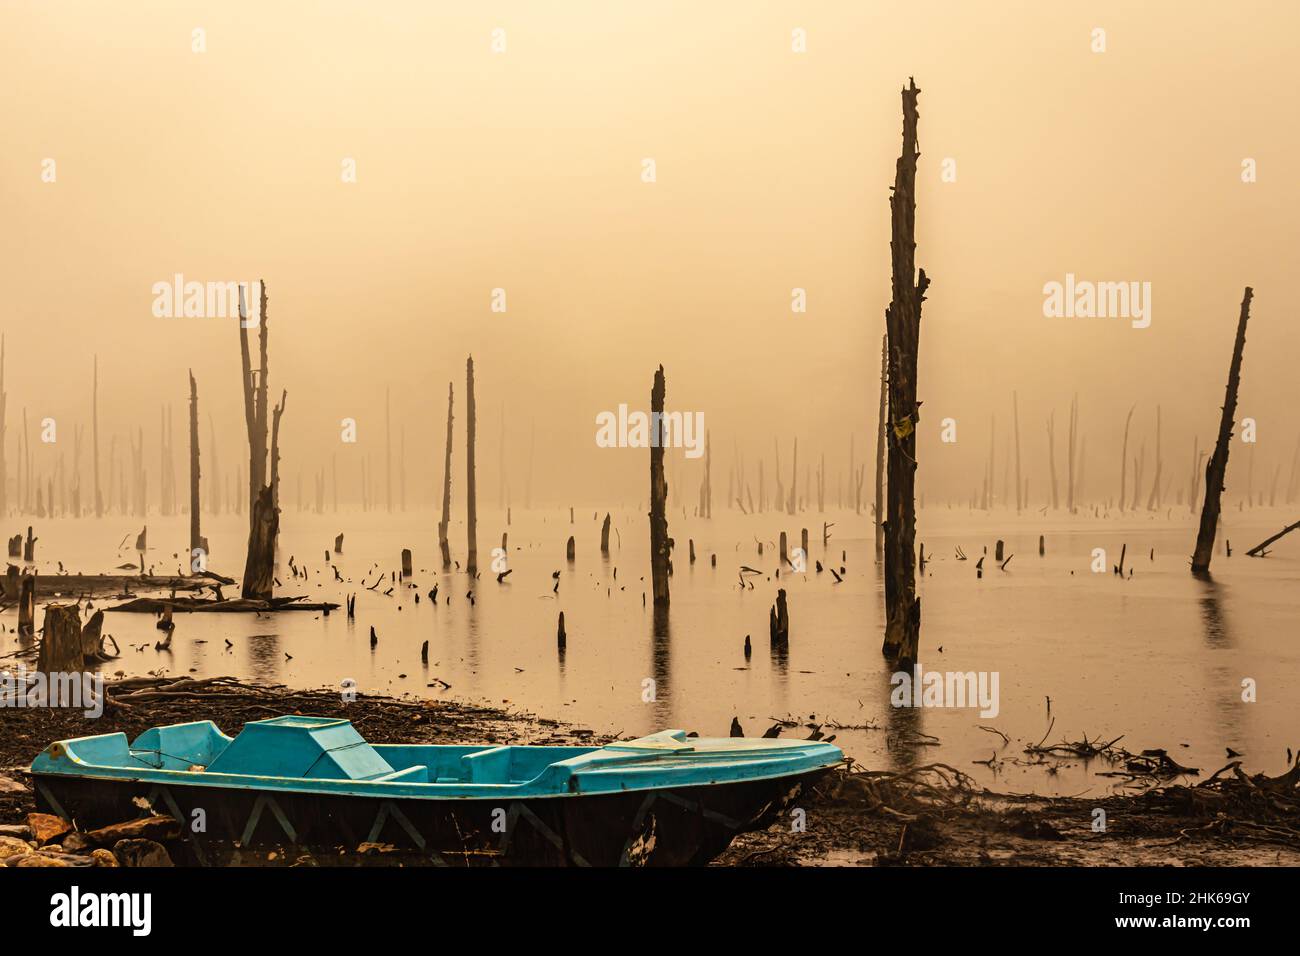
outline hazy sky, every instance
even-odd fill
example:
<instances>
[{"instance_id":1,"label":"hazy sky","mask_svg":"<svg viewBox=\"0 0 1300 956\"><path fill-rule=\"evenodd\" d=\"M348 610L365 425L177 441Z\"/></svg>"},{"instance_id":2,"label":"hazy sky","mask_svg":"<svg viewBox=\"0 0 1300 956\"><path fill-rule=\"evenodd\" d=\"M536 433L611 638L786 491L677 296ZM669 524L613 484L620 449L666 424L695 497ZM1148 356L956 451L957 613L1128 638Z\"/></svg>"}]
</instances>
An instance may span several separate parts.
<instances>
[{"instance_id":1,"label":"hazy sky","mask_svg":"<svg viewBox=\"0 0 1300 956\"><path fill-rule=\"evenodd\" d=\"M1005 448L1012 389L1019 390L1026 473L1042 495L1047 408L1055 406L1062 444L1071 393L1079 392L1090 492L1114 493L1123 414L1136 401L1133 442L1153 444L1154 404L1163 404L1167 468L1186 472L1193 432L1213 440L1243 286L1256 288L1240 412L1260 422L1256 487L1295 448L1299 336L1291 287L1300 227L1300 92L1294 40L1300 25L1296 4L735 2L130 2L5 1L0 8L0 212L11 461L18 415L87 421L92 354L100 354L104 436L144 424L147 462L156 461L158 405L172 401L181 449L187 367L195 369L204 410L214 413L229 469L243 448L237 329L231 320L154 317L152 285L180 273L194 281L266 280L271 300L271 387L290 391L283 438L287 481L338 456L344 497L366 453L382 478L384 386L406 431L413 501L440 476L447 380L454 379L462 412L465 355L476 356L483 495L494 504L503 408L513 501L522 503L530 427L536 428L535 500L636 502L646 497L645 453L595 447L595 415L625 402L645 409L655 365L666 366L669 407L703 411L713 437L715 498L721 498L737 441L756 489L755 459L781 437L783 466L796 433L802 461L826 451L832 499L855 431L860 462L873 446L883 314L889 295L889 190L900 142L900 87L913 75L922 89L917 262L933 277L921 332L922 488L966 499L979 484L992 413ZM1043 317L1043 284L1066 277L1152 283L1152 323ZM693 504L702 465L687 462L674 493ZM958 419L957 445L939 444L939 419ZM341 418L358 419L361 442L339 442ZM791 313L794 287L807 289L807 313ZM506 289L508 312L490 311L492 289ZM1256 160L1258 182L1242 183L1243 159ZM807 52L792 51L794 29L806 30ZM655 160L657 182L641 181L645 158ZM1106 52L1093 52L1093 28L1105 29ZM955 159L956 182L941 181L944 159ZM341 181L346 158L356 160L356 183ZM56 182L42 182L43 160L55 160ZM206 52L192 52L194 28L204 30Z\"/></svg>"}]
</instances>

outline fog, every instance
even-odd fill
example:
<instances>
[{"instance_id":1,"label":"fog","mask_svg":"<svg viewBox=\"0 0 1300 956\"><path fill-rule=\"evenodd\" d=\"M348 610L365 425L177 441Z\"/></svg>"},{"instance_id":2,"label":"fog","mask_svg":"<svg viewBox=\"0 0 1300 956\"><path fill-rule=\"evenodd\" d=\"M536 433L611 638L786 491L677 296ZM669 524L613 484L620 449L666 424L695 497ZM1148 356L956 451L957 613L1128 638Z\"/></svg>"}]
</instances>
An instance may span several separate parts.
<instances>
[{"instance_id":1,"label":"fog","mask_svg":"<svg viewBox=\"0 0 1300 956\"><path fill-rule=\"evenodd\" d=\"M1299 337L1289 290L1300 223L1300 182L1287 168L1300 146L1295 5L1265 2L1210 12L1179 3L1103 4L1088 12L1033 2L996 15L966 4L700 4L135 3L128 7L18 1L0 11L0 84L5 89L0 194L9 469L25 407L37 474L51 473L77 424L89 425L92 357L99 355L101 461L112 437L142 427L151 496L157 487L159 406L172 404L178 468L183 475L188 368L198 379L205 455L211 414L226 472L246 462L235 320L154 316L154 283L265 280L269 301L271 390L289 392L282 435L285 494L337 462L340 499L355 500L366 456L383 500L386 392L391 392L394 469L404 435L409 504L432 504L441 476L448 381L457 388L455 479L463 479L465 358L476 361L480 501L635 505L646 497L646 454L597 444L599 414L647 409L654 367L665 366L669 409L705 415L718 507L738 449L754 495L762 455L770 494L776 439L788 488L793 439L799 438L799 485L825 454L827 499L836 500L853 440L858 465L874 454L883 312L889 300L889 189L900 142L900 87L913 75L922 90L917 261L932 279L921 331L920 492L965 503L980 487L996 415L995 494L1002 496L1013 389L1019 398L1024 473L1036 508L1047 493L1046 417L1054 409L1060 470L1072 396L1087 449L1084 500L1117 495L1124 415L1135 404L1129 458L1145 443L1147 477L1154 473L1155 407L1162 406L1164 467L1185 488L1194 435L1204 451L1213 442L1243 287L1255 288L1238 416L1256 420L1258 444L1231 460L1227 498L1242 493L1251 456L1257 493L1294 461ZM1045 284L1081 281L1149 284L1147 328L1123 318L1045 317ZM694 504L705 464L674 450L668 479L675 506ZM59 440L39 442L39 422L55 418ZM358 442L341 441L343 419L356 420ZM940 441L943 419L955 419L957 442ZM806 31L806 53L792 51L793 30Z\"/></svg>"}]
</instances>

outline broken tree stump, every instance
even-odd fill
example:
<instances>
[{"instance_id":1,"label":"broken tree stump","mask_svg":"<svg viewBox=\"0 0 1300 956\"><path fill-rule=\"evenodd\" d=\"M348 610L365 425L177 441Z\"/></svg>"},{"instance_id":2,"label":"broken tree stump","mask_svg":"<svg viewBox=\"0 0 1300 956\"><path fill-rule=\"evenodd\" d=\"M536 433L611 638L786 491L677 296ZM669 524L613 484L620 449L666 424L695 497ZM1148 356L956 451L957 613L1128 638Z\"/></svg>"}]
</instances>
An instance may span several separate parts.
<instances>
[{"instance_id":1,"label":"broken tree stump","mask_svg":"<svg viewBox=\"0 0 1300 956\"><path fill-rule=\"evenodd\" d=\"M776 601L769 614L770 641L773 647L784 647L788 645L789 631L789 618L785 589L778 589Z\"/></svg>"},{"instance_id":2,"label":"broken tree stump","mask_svg":"<svg viewBox=\"0 0 1300 956\"><path fill-rule=\"evenodd\" d=\"M97 610L81 629L81 647L83 659L97 659L102 649L102 631L104 616L104 610Z\"/></svg>"},{"instance_id":3,"label":"broken tree stump","mask_svg":"<svg viewBox=\"0 0 1300 956\"><path fill-rule=\"evenodd\" d=\"M23 638L31 638L35 632L35 608L36 574L24 574L21 579L19 590L18 621L18 637Z\"/></svg>"},{"instance_id":4,"label":"broken tree stump","mask_svg":"<svg viewBox=\"0 0 1300 956\"><path fill-rule=\"evenodd\" d=\"M401 557L402 577L408 579L412 576L413 571L412 566L412 553L410 549L403 549L401 553Z\"/></svg>"},{"instance_id":5,"label":"broken tree stump","mask_svg":"<svg viewBox=\"0 0 1300 956\"><path fill-rule=\"evenodd\" d=\"M43 634L38 653L37 670L46 675L58 673L62 674L81 673L84 668L84 658L82 650L82 630L78 605L73 604L50 604L45 607Z\"/></svg>"},{"instance_id":6,"label":"broken tree stump","mask_svg":"<svg viewBox=\"0 0 1300 956\"><path fill-rule=\"evenodd\" d=\"M344 535L341 533L336 536L333 549L333 554L343 554L343 549Z\"/></svg>"},{"instance_id":7,"label":"broken tree stump","mask_svg":"<svg viewBox=\"0 0 1300 956\"><path fill-rule=\"evenodd\" d=\"M607 512L602 525L600 544L601 554L607 556L609 553L609 537L611 522L611 517Z\"/></svg>"}]
</instances>

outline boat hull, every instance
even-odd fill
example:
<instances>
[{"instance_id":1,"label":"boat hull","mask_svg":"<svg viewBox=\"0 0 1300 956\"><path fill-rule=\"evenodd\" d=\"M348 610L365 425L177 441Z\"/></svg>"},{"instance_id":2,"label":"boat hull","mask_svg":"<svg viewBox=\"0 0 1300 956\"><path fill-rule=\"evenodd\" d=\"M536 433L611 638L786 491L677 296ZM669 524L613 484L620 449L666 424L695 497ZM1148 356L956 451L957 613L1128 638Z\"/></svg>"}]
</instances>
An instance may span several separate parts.
<instances>
[{"instance_id":1,"label":"boat hull","mask_svg":"<svg viewBox=\"0 0 1300 956\"><path fill-rule=\"evenodd\" d=\"M45 774L35 776L39 809L73 820L84 831L138 817L144 805L182 821L184 861L204 865L263 864L272 851L282 863L307 855L319 862L356 862L355 852L363 849L374 862L425 862L433 865L588 866L701 866L723 851L737 834L770 826L830 769L822 768L784 777L664 789L500 799L376 797L158 783L146 780Z\"/></svg>"}]
</instances>

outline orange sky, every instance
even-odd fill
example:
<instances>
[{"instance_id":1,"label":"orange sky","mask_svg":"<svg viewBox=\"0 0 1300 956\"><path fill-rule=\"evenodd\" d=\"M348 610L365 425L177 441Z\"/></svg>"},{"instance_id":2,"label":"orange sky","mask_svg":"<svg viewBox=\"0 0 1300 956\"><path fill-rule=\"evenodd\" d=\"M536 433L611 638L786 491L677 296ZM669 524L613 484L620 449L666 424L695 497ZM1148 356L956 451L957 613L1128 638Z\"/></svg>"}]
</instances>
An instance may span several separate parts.
<instances>
[{"instance_id":1,"label":"orange sky","mask_svg":"<svg viewBox=\"0 0 1300 956\"><path fill-rule=\"evenodd\" d=\"M993 413L1005 448L1011 389L1019 390L1026 468L1041 492L1046 411L1057 408L1058 434L1077 390L1092 489L1116 483L1122 416L1136 401L1135 440L1153 444L1154 404L1163 404L1167 467L1184 470L1193 432L1212 440L1243 286L1256 288L1240 410L1260 421L1258 483L1295 448L1299 338L1290 292L1300 220L1300 91L1293 52L1300 16L1294 3L884 4L854 2L104 3L9 0L0 8L0 71L6 139L0 154L0 274L6 294L10 446L20 411L70 424L88 417L91 355L100 354L105 435L142 424L152 463L160 402L174 402L178 443L189 366L226 442L228 467L243 444L236 330L231 321L153 317L151 285L178 272L203 282L266 278L271 298L271 384L290 390L283 445L288 478L338 457L346 476L365 452L381 467L385 385L406 431L413 483L432 486L439 472L447 379L463 384L465 354L475 353L484 484L494 502L503 409L512 497L522 500L529 430L537 427L536 500L641 500L645 456L595 446L595 415L624 403L644 409L655 364L666 366L670 407L705 412L722 492L737 443L751 462L799 434L801 456L827 454L832 497L854 431L860 459L870 449L888 280L888 193L900 139L899 89L911 74L922 89L917 260L933 278L922 326L922 489L966 499L979 483ZM1066 276L1153 284L1153 323L1043 318L1043 284ZM702 464L681 461L682 494L691 501ZM361 443L339 443L340 418L358 419ZM938 443L940 418L958 418L958 444ZM789 311L793 287L807 289L808 313ZM508 313L488 309L494 287L507 289ZM1258 182L1240 181L1245 157L1257 160ZM791 52L793 29L807 30L807 53ZM657 183L641 182L642 159L655 159ZM357 183L340 181L346 157L357 160ZM957 182L940 181L943 159L956 160ZM1106 30L1106 53L1091 52L1093 28ZM45 158L56 160L57 182L41 182ZM194 28L205 30L207 52L191 52ZM40 468L52 463L58 447L38 447ZM492 52L495 28L505 30L506 52Z\"/></svg>"}]
</instances>

